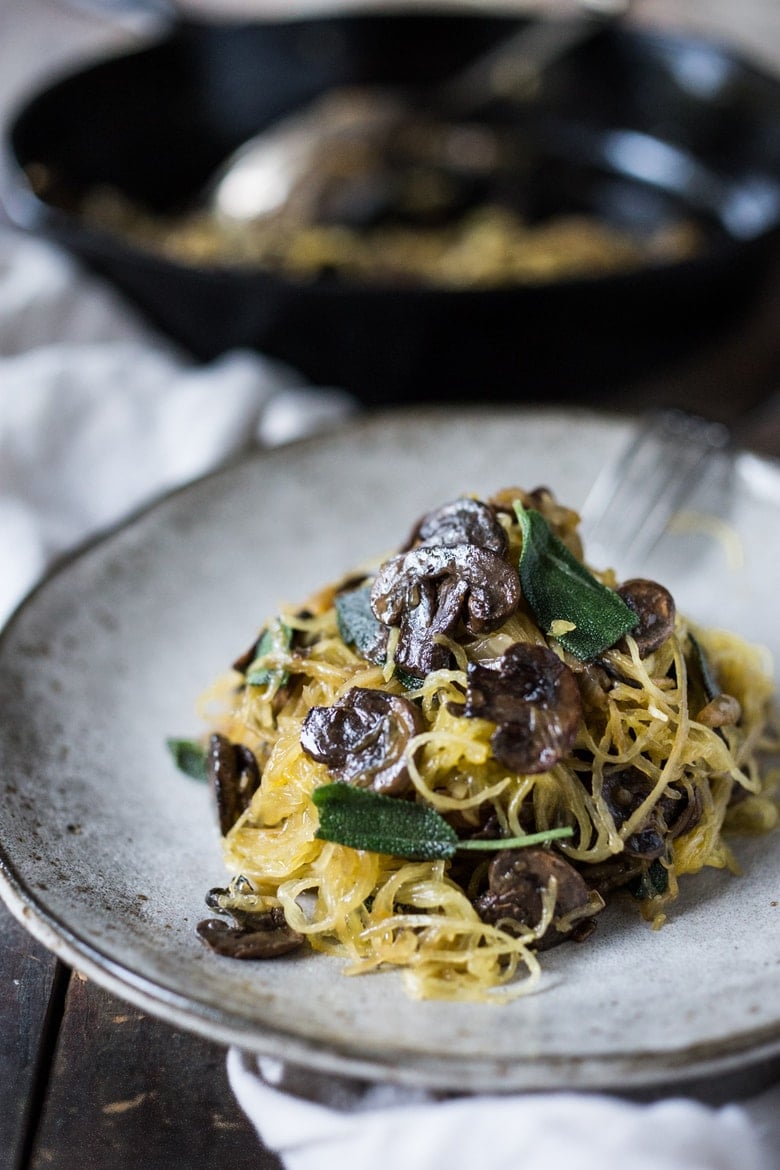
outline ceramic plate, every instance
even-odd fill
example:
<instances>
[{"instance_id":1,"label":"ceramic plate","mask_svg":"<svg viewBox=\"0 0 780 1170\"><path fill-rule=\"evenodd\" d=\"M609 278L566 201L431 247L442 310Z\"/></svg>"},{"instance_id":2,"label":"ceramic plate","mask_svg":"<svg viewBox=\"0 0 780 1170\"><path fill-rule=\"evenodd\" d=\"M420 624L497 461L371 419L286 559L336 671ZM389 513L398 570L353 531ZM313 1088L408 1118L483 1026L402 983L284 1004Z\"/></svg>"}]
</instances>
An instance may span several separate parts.
<instances>
[{"instance_id":1,"label":"ceramic plate","mask_svg":"<svg viewBox=\"0 0 780 1170\"><path fill-rule=\"evenodd\" d=\"M225 960L207 951L195 935L206 889L225 880L208 790L178 773L167 755L165 737L199 732L194 702L205 685L231 662L282 600L299 600L350 566L396 547L420 513L463 492L489 492L501 486L549 484L574 507L581 504L600 466L617 455L630 432L628 422L573 411L430 412L369 418L331 436L263 453L169 497L63 566L27 600L5 631L0 644L0 859L3 893L15 915L54 952L114 992L180 1026L314 1069L446 1089L647 1088L706 1073L726 1072L780 1052L780 834L736 845L744 873L738 879L714 870L689 880L664 929L654 933L630 905L611 908L586 946L565 945L545 955L541 991L506 1007L411 1002L393 971L352 980L341 975L340 961L312 954L256 965ZM780 487L778 468L745 454L738 460L731 518L740 545L719 542L705 531L667 539L652 565L625 567L654 572L674 589L680 609L778 649L776 540Z\"/></svg>"}]
</instances>

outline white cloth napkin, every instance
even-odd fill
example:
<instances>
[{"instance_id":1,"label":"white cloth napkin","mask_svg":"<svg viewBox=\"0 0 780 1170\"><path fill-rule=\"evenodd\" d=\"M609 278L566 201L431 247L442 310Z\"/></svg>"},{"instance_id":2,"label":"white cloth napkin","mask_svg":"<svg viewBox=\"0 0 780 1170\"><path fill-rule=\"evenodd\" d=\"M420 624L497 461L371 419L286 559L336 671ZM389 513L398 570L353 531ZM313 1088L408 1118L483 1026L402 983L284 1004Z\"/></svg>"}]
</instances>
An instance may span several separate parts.
<instances>
[{"instance_id":1,"label":"white cloth napkin","mask_svg":"<svg viewBox=\"0 0 780 1170\"><path fill-rule=\"evenodd\" d=\"M55 557L166 491L216 467L254 443L277 443L339 421L354 405L343 392L307 388L294 372L251 352L234 352L206 366L196 365L148 329L120 299L49 246L0 229L0 623ZM439 1102L424 1093L374 1085L352 1094L347 1108L333 1085L328 1104L316 1104L278 1088L279 1068L232 1050L227 1066L235 1094L267 1147L277 1152L288 1170L353 1170L471 1170L482 1162L494 1170L767 1170L779 1167L780 1116L780 1089L747 1106L715 1110L681 1099L643 1107L604 1097L550 1094L530 1097L474 1097Z\"/></svg>"},{"instance_id":2,"label":"white cloth napkin","mask_svg":"<svg viewBox=\"0 0 780 1170\"><path fill-rule=\"evenodd\" d=\"M421 1091L366 1085L362 1093L353 1089L348 1102L339 1107L321 1104L277 1090L274 1083L284 1076L283 1065L231 1049L228 1058L228 1072L233 1091L266 1146L278 1154L287 1170L363 1170L471 1170L482 1165L489 1170L776 1170L780 1163L780 1089L774 1087L743 1106L733 1104L715 1109L688 1099L674 1098L651 1104L637 1104L609 1096L566 1093L465 1097L439 1100Z\"/></svg>"},{"instance_id":3,"label":"white cloth napkin","mask_svg":"<svg viewBox=\"0 0 780 1170\"><path fill-rule=\"evenodd\" d=\"M7 230L0 232L0 623L55 557L164 492L211 470L255 443L279 443L331 424L353 407L350 397L336 390L312 390L292 371L255 353L236 351L206 366L196 365L148 329L120 298L49 246Z\"/></svg>"}]
</instances>

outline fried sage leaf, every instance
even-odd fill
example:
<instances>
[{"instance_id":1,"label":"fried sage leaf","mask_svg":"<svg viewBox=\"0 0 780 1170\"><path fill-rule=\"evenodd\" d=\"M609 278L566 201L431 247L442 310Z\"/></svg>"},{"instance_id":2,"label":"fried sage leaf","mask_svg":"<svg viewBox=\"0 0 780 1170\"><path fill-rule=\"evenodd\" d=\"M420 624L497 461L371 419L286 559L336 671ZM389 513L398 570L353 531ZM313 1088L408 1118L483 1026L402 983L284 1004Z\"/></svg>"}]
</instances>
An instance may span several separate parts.
<instances>
[{"instance_id":1,"label":"fried sage leaf","mask_svg":"<svg viewBox=\"0 0 780 1170\"><path fill-rule=\"evenodd\" d=\"M660 859L654 859L648 867L642 871L638 877L628 885L629 890L636 899L642 901L661 896L667 892L669 877L668 869Z\"/></svg>"},{"instance_id":2,"label":"fried sage leaf","mask_svg":"<svg viewBox=\"0 0 780 1170\"><path fill-rule=\"evenodd\" d=\"M523 594L541 629L548 632L555 627L555 623L571 623L575 628L556 634L563 647L581 660L593 659L637 626L637 616L615 592L598 581L551 530L543 516L534 509L526 509L516 500L514 507L522 529L523 545L519 563L519 571Z\"/></svg>"},{"instance_id":3,"label":"fried sage leaf","mask_svg":"<svg viewBox=\"0 0 780 1170\"><path fill-rule=\"evenodd\" d=\"M371 606L371 595L372 585L368 584L337 595L335 605L340 635L347 645L353 645L362 656L374 664L383 665L386 661L389 628L381 623L375 615ZM396 665L394 675L406 690L416 690L420 685L420 680Z\"/></svg>"},{"instance_id":4,"label":"fried sage leaf","mask_svg":"<svg viewBox=\"0 0 780 1170\"><path fill-rule=\"evenodd\" d=\"M267 659L270 654L288 654L292 640L292 631L282 620L276 619L262 632L255 648L254 660L249 666L246 673L246 683L252 686L272 687L274 691L285 685L289 679L289 672L280 667L269 665Z\"/></svg>"},{"instance_id":5,"label":"fried sage leaf","mask_svg":"<svg viewBox=\"0 0 780 1170\"><path fill-rule=\"evenodd\" d=\"M335 604L340 635L346 644L352 645L369 661L377 664L385 662L388 631L376 617L371 606L371 583L355 589L338 594L335 600Z\"/></svg>"},{"instance_id":6,"label":"fried sage leaf","mask_svg":"<svg viewBox=\"0 0 780 1170\"><path fill-rule=\"evenodd\" d=\"M333 783L314 790L313 799L320 813L320 825L316 837L359 849L403 857L411 860L426 860L450 858L458 846L458 835L436 811L424 805L356 788L344 783Z\"/></svg>"},{"instance_id":7,"label":"fried sage leaf","mask_svg":"<svg viewBox=\"0 0 780 1170\"><path fill-rule=\"evenodd\" d=\"M320 813L320 823L317 838L363 850L397 856L410 860L450 859L458 849L482 850L516 848L572 835L572 828L560 828L516 838L461 840L446 820L430 807L341 783L335 783L316 788L312 798Z\"/></svg>"},{"instance_id":8,"label":"fried sage leaf","mask_svg":"<svg viewBox=\"0 0 780 1170\"><path fill-rule=\"evenodd\" d=\"M203 744L194 740L183 738L167 738L166 744L177 767L181 772L193 779L206 782L208 778L207 769L207 752Z\"/></svg>"}]
</instances>

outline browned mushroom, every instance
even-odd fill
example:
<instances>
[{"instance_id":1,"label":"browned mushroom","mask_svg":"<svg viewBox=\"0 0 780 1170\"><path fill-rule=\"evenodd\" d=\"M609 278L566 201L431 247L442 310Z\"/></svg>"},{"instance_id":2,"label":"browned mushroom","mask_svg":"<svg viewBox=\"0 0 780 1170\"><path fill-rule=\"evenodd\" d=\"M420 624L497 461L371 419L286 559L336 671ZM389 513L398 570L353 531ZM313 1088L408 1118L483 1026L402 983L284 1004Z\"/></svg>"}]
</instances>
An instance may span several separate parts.
<instances>
[{"instance_id":1,"label":"browned mushroom","mask_svg":"<svg viewBox=\"0 0 780 1170\"><path fill-rule=\"evenodd\" d=\"M652 783L647 776L635 767L619 768L605 769L602 788L604 801L617 829L621 828L648 795L652 787ZM663 856L666 850L663 829L659 822L659 812L655 807L640 827L624 841L624 852L630 856L651 859Z\"/></svg>"},{"instance_id":2,"label":"browned mushroom","mask_svg":"<svg viewBox=\"0 0 780 1170\"><path fill-rule=\"evenodd\" d=\"M207 772L215 797L219 819L220 831L224 837L248 806L260 782L260 773L256 758L251 750L244 745L231 743L223 734L213 734L210 738L207 755Z\"/></svg>"},{"instance_id":3,"label":"browned mushroom","mask_svg":"<svg viewBox=\"0 0 780 1170\"><path fill-rule=\"evenodd\" d=\"M714 729L726 726L736 725L740 721L742 714L741 705L735 697L725 693L721 693L709 701L695 716L696 721Z\"/></svg>"},{"instance_id":4,"label":"browned mushroom","mask_svg":"<svg viewBox=\"0 0 780 1170\"><path fill-rule=\"evenodd\" d=\"M595 925L591 920L600 907L594 903L588 886L578 871L560 855L543 848L524 848L501 851L491 862L488 871L489 889L474 901L475 909L483 921L497 925L511 933L514 922L516 931L524 927L536 927L542 919L544 894L554 878L556 883L556 899L551 923L536 945L540 949L546 949L571 937L581 940L590 934Z\"/></svg>"},{"instance_id":5,"label":"browned mushroom","mask_svg":"<svg viewBox=\"0 0 780 1170\"><path fill-rule=\"evenodd\" d=\"M560 759L569 753L575 742L582 715L580 694L573 672L547 647L525 643L515 643L493 664L470 663L468 668L466 702L462 714L467 717L486 719L499 725L490 739L496 759L518 772L533 773L547 771Z\"/></svg>"},{"instance_id":6,"label":"browned mushroom","mask_svg":"<svg viewBox=\"0 0 780 1170\"><path fill-rule=\"evenodd\" d=\"M640 657L645 657L660 647L674 632L675 620L675 605L673 597L665 587L651 580L637 578L624 582L617 591L625 603L638 617L638 623L630 633L636 642Z\"/></svg>"},{"instance_id":7,"label":"browned mushroom","mask_svg":"<svg viewBox=\"0 0 780 1170\"><path fill-rule=\"evenodd\" d=\"M291 928L286 921L282 908L277 906L261 913L249 913L237 910L226 911L234 921L228 922L223 919L213 918L201 921L196 928L198 935L209 948L224 956L240 959L271 959L290 952L303 944L304 936Z\"/></svg>"},{"instance_id":8,"label":"browned mushroom","mask_svg":"<svg viewBox=\"0 0 780 1170\"><path fill-rule=\"evenodd\" d=\"M332 707L314 707L308 713L303 723L300 740L302 749L312 758L326 765L337 779L388 795L401 795L408 790L411 782L404 752L410 740L424 728L421 711L410 700L378 690L354 687Z\"/></svg>"},{"instance_id":9,"label":"browned mushroom","mask_svg":"<svg viewBox=\"0 0 780 1170\"><path fill-rule=\"evenodd\" d=\"M612 856L601 862L592 864L588 864L586 873L588 886L604 897L615 889L634 883L643 873L644 867L641 859L621 853Z\"/></svg>"},{"instance_id":10,"label":"browned mushroom","mask_svg":"<svg viewBox=\"0 0 780 1170\"><path fill-rule=\"evenodd\" d=\"M451 547L460 544L471 544L494 552L502 556L506 551L508 543L505 530L497 519L495 509L488 504L472 498L460 498L429 513L420 520L406 545L407 549L419 544Z\"/></svg>"},{"instance_id":11,"label":"browned mushroom","mask_svg":"<svg viewBox=\"0 0 780 1170\"><path fill-rule=\"evenodd\" d=\"M671 838L679 837L697 824L702 817L704 804L701 790L697 787L692 789L690 795L683 793L675 809L665 808L665 815L669 829L669 834Z\"/></svg>"},{"instance_id":12,"label":"browned mushroom","mask_svg":"<svg viewBox=\"0 0 780 1170\"><path fill-rule=\"evenodd\" d=\"M627 855L650 860L664 856L667 840L680 835L697 823L702 814L703 807L699 790L695 789L691 798L682 790L673 795L664 794L650 811L644 822L624 841L624 851ZM653 786L652 781L635 766L605 768L602 790L605 803L618 830L629 819L647 797Z\"/></svg>"},{"instance_id":13,"label":"browned mushroom","mask_svg":"<svg viewBox=\"0 0 780 1170\"><path fill-rule=\"evenodd\" d=\"M613 680L605 669L597 662L577 660L573 655L568 655L567 661L574 673L579 688L584 710L603 711L607 705L607 697L614 684Z\"/></svg>"},{"instance_id":14,"label":"browned mushroom","mask_svg":"<svg viewBox=\"0 0 780 1170\"><path fill-rule=\"evenodd\" d=\"M452 546L420 546L385 562L373 584L371 598L372 611L384 625L401 629L394 661L410 674L421 677L449 663L449 653L435 640L437 635L451 635L461 619L470 634L485 633L497 628L515 612L520 600L519 573L496 553L472 544L460 544Z\"/></svg>"}]
</instances>

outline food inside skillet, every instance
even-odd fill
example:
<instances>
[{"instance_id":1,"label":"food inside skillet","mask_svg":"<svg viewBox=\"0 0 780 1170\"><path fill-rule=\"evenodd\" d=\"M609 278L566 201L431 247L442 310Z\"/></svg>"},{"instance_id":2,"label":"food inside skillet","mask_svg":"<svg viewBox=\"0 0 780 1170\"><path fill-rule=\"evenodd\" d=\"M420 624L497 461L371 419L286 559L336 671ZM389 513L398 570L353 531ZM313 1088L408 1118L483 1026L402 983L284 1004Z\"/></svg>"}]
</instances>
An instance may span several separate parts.
<instances>
[{"instance_id":1,"label":"food inside skillet","mask_svg":"<svg viewBox=\"0 0 780 1170\"><path fill-rule=\"evenodd\" d=\"M225 889L211 890L207 902L218 915L199 925L201 937L222 955L270 957L305 945L346 958L350 975L395 966L413 997L500 1001L528 991L539 977L538 952L565 940L585 941L606 901L622 892L636 898L646 918L659 927L683 877L708 866L736 869L724 832L732 827L762 831L774 826L778 812L758 763L766 743L772 684L760 651L728 633L700 629L677 613L670 593L659 583L592 572L583 563L577 515L544 490L509 489L485 501L463 496L421 518L397 553L272 619L203 706L216 722L204 758L217 798L227 867L236 876Z\"/></svg>"},{"instance_id":2,"label":"food inside skillet","mask_svg":"<svg viewBox=\"0 0 780 1170\"><path fill-rule=\"evenodd\" d=\"M559 190L573 181L548 173L555 164L538 158L512 131L483 123L450 124L417 115L402 122L380 138L368 131L337 137L326 134L319 150L309 147L310 159L282 204L253 219L233 218L206 204L163 214L144 207L112 187L92 186L75 201L84 222L182 264L207 267L261 268L298 281L331 280L393 287L492 288L598 276L680 261L700 254L706 244L701 227L669 210L663 219L643 225L620 224L593 210L583 178L574 193ZM33 163L27 174L37 194L56 203L62 199L61 180L47 168ZM610 202L602 191L594 202Z\"/></svg>"},{"instance_id":3,"label":"food inside skillet","mask_svg":"<svg viewBox=\"0 0 780 1170\"><path fill-rule=\"evenodd\" d=\"M129 201L116 190L93 190L80 209L84 220L140 247L182 264L206 267L262 268L294 280L309 281L323 279L405 287L417 286L480 289L533 284L634 271L643 267L681 261L700 254L703 240L693 223L680 220L643 234L614 226L586 213L553 217L532 223L511 208L492 203L464 214L451 222L413 224L396 221L359 228L337 223L292 224L271 219L236 225L221 222L208 212L187 213L179 217L160 217Z\"/></svg>"}]
</instances>

